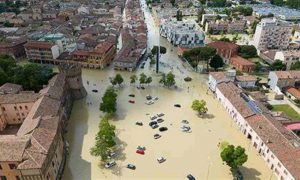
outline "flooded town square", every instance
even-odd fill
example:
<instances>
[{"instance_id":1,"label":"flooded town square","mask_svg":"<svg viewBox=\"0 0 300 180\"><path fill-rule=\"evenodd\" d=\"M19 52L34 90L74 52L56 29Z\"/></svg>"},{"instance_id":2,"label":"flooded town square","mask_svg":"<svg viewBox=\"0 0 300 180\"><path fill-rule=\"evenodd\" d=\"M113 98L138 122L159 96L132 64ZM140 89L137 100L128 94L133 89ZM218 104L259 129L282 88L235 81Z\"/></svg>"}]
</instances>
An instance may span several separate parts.
<instances>
[{"instance_id":1,"label":"flooded town square","mask_svg":"<svg viewBox=\"0 0 300 180\"><path fill-rule=\"evenodd\" d=\"M262 159L239 130L225 110L207 89L207 76L195 72L177 56L176 51L165 39L160 38L161 45L167 48L167 53L161 56L160 72L167 73L171 71L175 74L177 89L172 88L168 89L159 84L160 75L155 74L155 65L151 66L148 60L144 69L139 68L133 72L114 71L112 67L102 70L83 69L83 81L88 93L87 98L75 102L69 123L66 139L69 144L69 153L64 173L63 179L70 180L132 179L159 179L163 180L172 179L185 179L188 174L192 174L198 179L233 179L228 166L221 161L218 143L226 141L234 145L240 145L245 148L248 155L248 161L240 168L246 179L276 179ZM116 126L116 133L120 149L116 158L117 166L111 169L106 169L99 165L101 159L90 154L90 148L95 144L95 136L98 131L98 126L102 113L98 110L102 95L110 84L110 78L119 72L124 77L124 84L120 87L115 87L118 93L117 113L111 122ZM159 34L149 11L145 9L145 15L148 26L148 48L157 44ZM160 133L162 137L154 140L153 135L159 131L148 126L150 115L165 113L164 120L160 125L169 128L164 132ZM149 86L145 84L145 90L137 89L137 85L130 85L130 76L134 74L138 76L142 72L153 77L153 81ZM208 116L200 117L191 108L192 101L196 99L203 99L207 102ZM181 120L188 120L192 133L181 132ZM153 105L145 105L147 94L159 98ZM140 155L135 152L138 145L146 147L145 155ZM136 170L130 170L125 166L130 163L136 165ZM162 156L166 158L166 162L159 164L156 159ZM188 76L192 78L192 82L186 82L182 79ZM141 126L135 125L136 121L141 121L145 125ZM174 104L180 104L182 108L174 107ZM134 104L129 103L128 100L135 100ZM133 98L127 95L136 94ZM91 92L96 89L97 93Z\"/></svg>"}]
</instances>

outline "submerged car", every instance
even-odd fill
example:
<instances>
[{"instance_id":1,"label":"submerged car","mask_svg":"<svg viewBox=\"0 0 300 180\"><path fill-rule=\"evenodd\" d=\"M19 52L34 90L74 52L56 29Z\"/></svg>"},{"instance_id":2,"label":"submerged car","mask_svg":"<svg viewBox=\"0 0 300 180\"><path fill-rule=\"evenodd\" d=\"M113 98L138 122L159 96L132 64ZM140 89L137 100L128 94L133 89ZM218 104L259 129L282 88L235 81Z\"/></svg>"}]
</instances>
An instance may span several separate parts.
<instances>
[{"instance_id":1,"label":"submerged car","mask_svg":"<svg viewBox=\"0 0 300 180\"><path fill-rule=\"evenodd\" d=\"M156 160L160 163L162 163L166 161L167 160L163 157L160 157Z\"/></svg>"},{"instance_id":2,"label":"submerged car","mask_svg":"<svg viewBox=\"0 0 300 180\"><path fill-rule=\"evenodd\" d=\"M166 127L160 127L159 130L161 132L167 131L169 129Z\"/></svg>"},{"instance_id":3,"label":"submerged car","mask_svg":"<svg viewBox=\"0 0 300 180\"><path fill-rule=\"evenodd\" d=\"M135 95L133 94L129 94L129 97L135 97Z\"/></svg>"},{"instance_id":4,"label":"submerged car","mask_svg":"<svg viewBox=\"0 0 300 180\"><path fill-rule=\"evenodd\" d=\"M185 124L189 124L190 123L186 120L182 120L181 123Z\"/></svg>"},{"instance_id":5,"label":"submerged car","mask_svg":"<svg viewBox=\"0 0 300 180\"><path fill-rule=\"evenodd\" d=\"M133 104L134 103L136 102L133 100L129 100L128 102Z\"/></svg>"},{"instance_id":6,"label":"submerged car","mask_svg":"<svg viewBox=\"0 0 300 180\"><path fill-rule=\"evenodd\" d=\"M190 174L187 175L188 180L196 180L195 177Z\"/></svg>"},{"instance_id":7,"label":"submerged car","mask_svg":"<svg viewBox=\"0 0 300 180\"><path fill-rule=\"evenodd\" d=\"M110 161L112 162L109 162L105 164L105 168L110 168L116 165L116 162L114 161Z\"/></svg>"},{"instance_id":8,"label":"submerged car","mask_svg":"<svg viewBox=\"0 0 300 180\"><path fill-rule=\"evenodd\" d=\"M154 139L158 139L162 136L160 134L154 134Z\"/></svg>"},{"instance_id":9,"label":"submerged car","mask_svg":"<svg viewBox=\"0 0 300 180\"><path fill-rule=\"evenodd\" d=\"M135 152L138 154L144 155L145 154L144 150L139 149Z\"/></svg>"},{"instance_id":10,"label":"submerged car","mask_svg":"<svg viewBox=\"0 0 300 180\"><path fill-rule=\"evenodd\" d=\"M165 121L161 118L160 118L156 120L158 123L161 123Z\"/></svg>"},{"instance_id":11,"label":"submerged car","mask_svg":"<svg viewBox=\"0 0 300 180\"><path fill-rule=\"evenodd\" d=\"M136 166L132 164L128 164L127 167L128 169L135 170L136 168Z\"/></svg>"},{"instance_id":12,"label":"submerged car","mask_svg":"<svg viewBox=\"0 0 300 180\"><path fill-rule=\"evenodd\" d=\"M180 108L182 106L179 104L174 104L174 107L176 107Z\"/></svg>"},{"instance_id":13,"label":"submerged car","mask_svg":"<svg viewBox=\"0 0 300 180\"><path fill-rule=\"evenodd\" d=\"M151 100L152 98L152 96L148 95L146 97L147 100Z\"/></svg>"},{"instance_id":14,"label":"submerged car","mask_svg":"<svg viewBox=\"0 0 300 180\"><path fill-rule=\"evenodd\" d=\"M159 117L161 117L165 115L164 113L160 113L156 115Z\"/></svg>"},{"instance_id":15,"label":"submerged car","mask_svg":"<svg viewBox=\"0 0 300 180\"><path fill-rule=\"evenodd\" d=\"M91 91L97 93L99 91L95 89L94 89Z\"/></svg>"},{"instance_id":16,"label":"submerged car","mask_svg":"<svg viewBox=\"0 0 300 180\"><path fill-rule=\"evenodd\" d=\"M150 125L151 127L156 124L158 123L156 121L152 121L149 123L149 127Z\"/></svg>"},{"instance_id":17,"label":"submerged car","mask_svg":"<svg viewBox=\"0 0 300 180\"><path fill-rule=\"evenodd\" d=\"M143 123L139 121L138 122L137 120L136 125L143 126Z\"/></svg>"},{"instance_id":18,"label":"submerged car","mask_svg":"<svg viewBox=\"0 0 300 180\"><path fill-rule=\"evenodd\" d=\"M159 125L157 124L155 124L150 127L153 129L155 129L159 127Z\"/></svg>"},{"instance_id":19,"label":"submerged car","mask_svg":"<svg viewBox=\"0 0 300 180\"><path fill-rule=\"evenodd\" d=\"M140 150L144 150L145 152L146 148L143 146L138 146L137 149Z\"/></svg>"}]
</instances>

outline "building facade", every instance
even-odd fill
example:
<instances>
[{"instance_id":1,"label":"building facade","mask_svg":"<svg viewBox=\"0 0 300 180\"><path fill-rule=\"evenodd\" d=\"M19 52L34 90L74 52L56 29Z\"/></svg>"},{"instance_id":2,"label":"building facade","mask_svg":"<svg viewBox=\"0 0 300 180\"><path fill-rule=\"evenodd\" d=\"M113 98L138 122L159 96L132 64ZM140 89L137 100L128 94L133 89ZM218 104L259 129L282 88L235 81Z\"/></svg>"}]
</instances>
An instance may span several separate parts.
<instances>
[{"instance_id":1,"label":"building facade","mask_svg":"<svg viewBox=\"0 0 300 180\"><path fill-rule=\"evenodd\" d=\"M275 19L271 19L267 18L266 19L262 19L260 23L257 25L252 44L259 50L272 49L287 49L289 45L289 41L292 35L292 26L290 23L283 21L278 20L274 18Z\"/></svg>"},{"instance_id":2,"label":"building facade","mask_svg":"<svg viewBox=\"0 0 300 180\"><path fill-rule=\"evenodd\" d=\"M29 42L28 42L24 45L27 57L27 58L36 62L45 63L53 63L54 59L56 59L59 57L60 53L59 46L54 44L55 43L49 42L35 41L31 41Z\"/></svg>"},{"instance_id":3,"label":"building facade","mask_svg":"<svg viewBox=\"0 0 300 180\"><path fill-rule=\"evenodd\" d=\"M167 21L162 22L160 26L160 35L163 37L167 38L168 41L172 44L176 46L179 45L192 46L203 45L205 37L203 32L198 28L196 23L193 21L169 21L165 20Z\"/></svg>"},{"instance_id":4,"label":"building facade","mask_svg":"<svg viewBox=\"0 0 300 180\"><path fill-rule=\"evenodd\" d=\"M248 72L248 73L253 71L255 68L255 64L252 62L239 56L233 56L235 57L231 57L230 62L231 65L238 70L244 72Z\"/></svg>"},{"instance_id":5,"label":"building facade","mask_svg":"<svg viewBox=\"0 0 300 180\"><path fill-rule=\"evenodd\" d=\"M299 86L300 78L300 71L272 71L270 72L269 73L268 80L268 84L272 90L278 93L281 93L282 89L288 87L297 87Z\"/></svg>"},{"instance_id":6,"label":"building facade","mask_svg":"<svg viewBox=\"0 0 300 180\"><path fill-rule=\"evenodd\" d=\"M31 96L24 100L25 96L22 91L14 94L2 94L0 98L1 111L3 114L10 112L10 116L4 116L8 122L13 121L13 117L18 117L17 113L24 111L24 118L18 127L8 129L4 127L1 131L0 140L0 147L7 147L5 148L0 148L0 175L1 179L6 179L10 180L17 179L30 180L34 179L39 180L55 180L61 178L66 151L63 139L63 132L70 114L73 100L82 98L86 96L86 92L83 86L81 76L81 70L78 66L72 65L59 66L60 72L49 80L49 84L38 93L32 93ZM9 102L12 107L8 107ZM14 99L15 103L11 100Z\"/></svg>"},{"instance_id":7,"label":"building facade","mask_svg":"<svg viewBox=\"0 0 300 180\"><path fill-rule=\"evenodd\" d=\"M287 71L288 70L290 70L291 66L297 62L299 62L300 60L300 52L297 50L290 50L288 51L280 51L276 52L274 59L276 60L280 60L285 64L286 64Z\"/></svg>"},{"instance_id":8,"label":"building facade","mask_svg":"<svg viewBox=\"0 0 300 180\"><path fill-rule=\"evenodd\" d=\"M258 153L266 162L269 167L279 179L296 180L300 178L299 160L300 156L300 138L291 131L287 129L278 121L271 116L267 109L262 106L258 100L245 93L231 82L224 82L217 85L215 95L218 100L226 110L232 119L236 124L240 130L247 138Z\"/></svg>"}]
</instances>

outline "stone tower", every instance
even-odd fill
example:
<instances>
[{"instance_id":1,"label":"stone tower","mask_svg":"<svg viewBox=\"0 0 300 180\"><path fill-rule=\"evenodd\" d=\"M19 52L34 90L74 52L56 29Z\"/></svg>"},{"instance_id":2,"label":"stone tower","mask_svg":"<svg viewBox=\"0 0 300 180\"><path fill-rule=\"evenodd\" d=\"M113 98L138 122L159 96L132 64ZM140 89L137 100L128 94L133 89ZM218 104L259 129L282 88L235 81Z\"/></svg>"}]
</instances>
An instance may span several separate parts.
<instances>
[{"instance_id":1,"label":"stone tower","mask_svg":"<svg viewBox=\"0 0 300 180\"><path fill-rule=\"evenodd\" d=\"M59 70L60 72L65 74L66 76L66 82L67 82L71 92L72 96L75 100L83 98L87 95L87 92L83 85L82 78L82 73L81 68L79 65L73 64L64 64L59 66Z\"/></svg>"}]
</instances>

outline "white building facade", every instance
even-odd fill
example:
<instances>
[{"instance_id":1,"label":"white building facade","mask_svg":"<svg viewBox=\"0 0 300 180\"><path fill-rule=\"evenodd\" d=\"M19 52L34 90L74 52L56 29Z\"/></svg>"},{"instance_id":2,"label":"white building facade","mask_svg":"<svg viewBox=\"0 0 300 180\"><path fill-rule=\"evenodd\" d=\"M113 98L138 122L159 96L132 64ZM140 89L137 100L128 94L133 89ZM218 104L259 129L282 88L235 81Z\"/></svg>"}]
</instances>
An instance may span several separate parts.
<instances>
[{"instance_id":1,"label":"white building facade","mask_svg":"<svg viewBox=\"0 0 300 180\"><path fill-rule=\"evenodd\" d=\"M275 19L265 18L267 19L262 19L260 23L257 25L252 44L259 50L270 49L287 49L289 45L289 41L291 36L292 36L292 25L289 23L285 21L281 21L274 18Z\"/></svg>"},{"instance_id":2,"label":"white building facade","mask_svg":"<svg viewBox=\"0 0 300 180\"><path fill-rule=\"evenodd\" d=\"M163 37L167 38L168 41L175 46L180 45L192 46L203 45L204 43L205 36L198 26L195 22L196 21L168 21L166 20L160 24L160 35Z\"/></svg>"}]
</instances>

